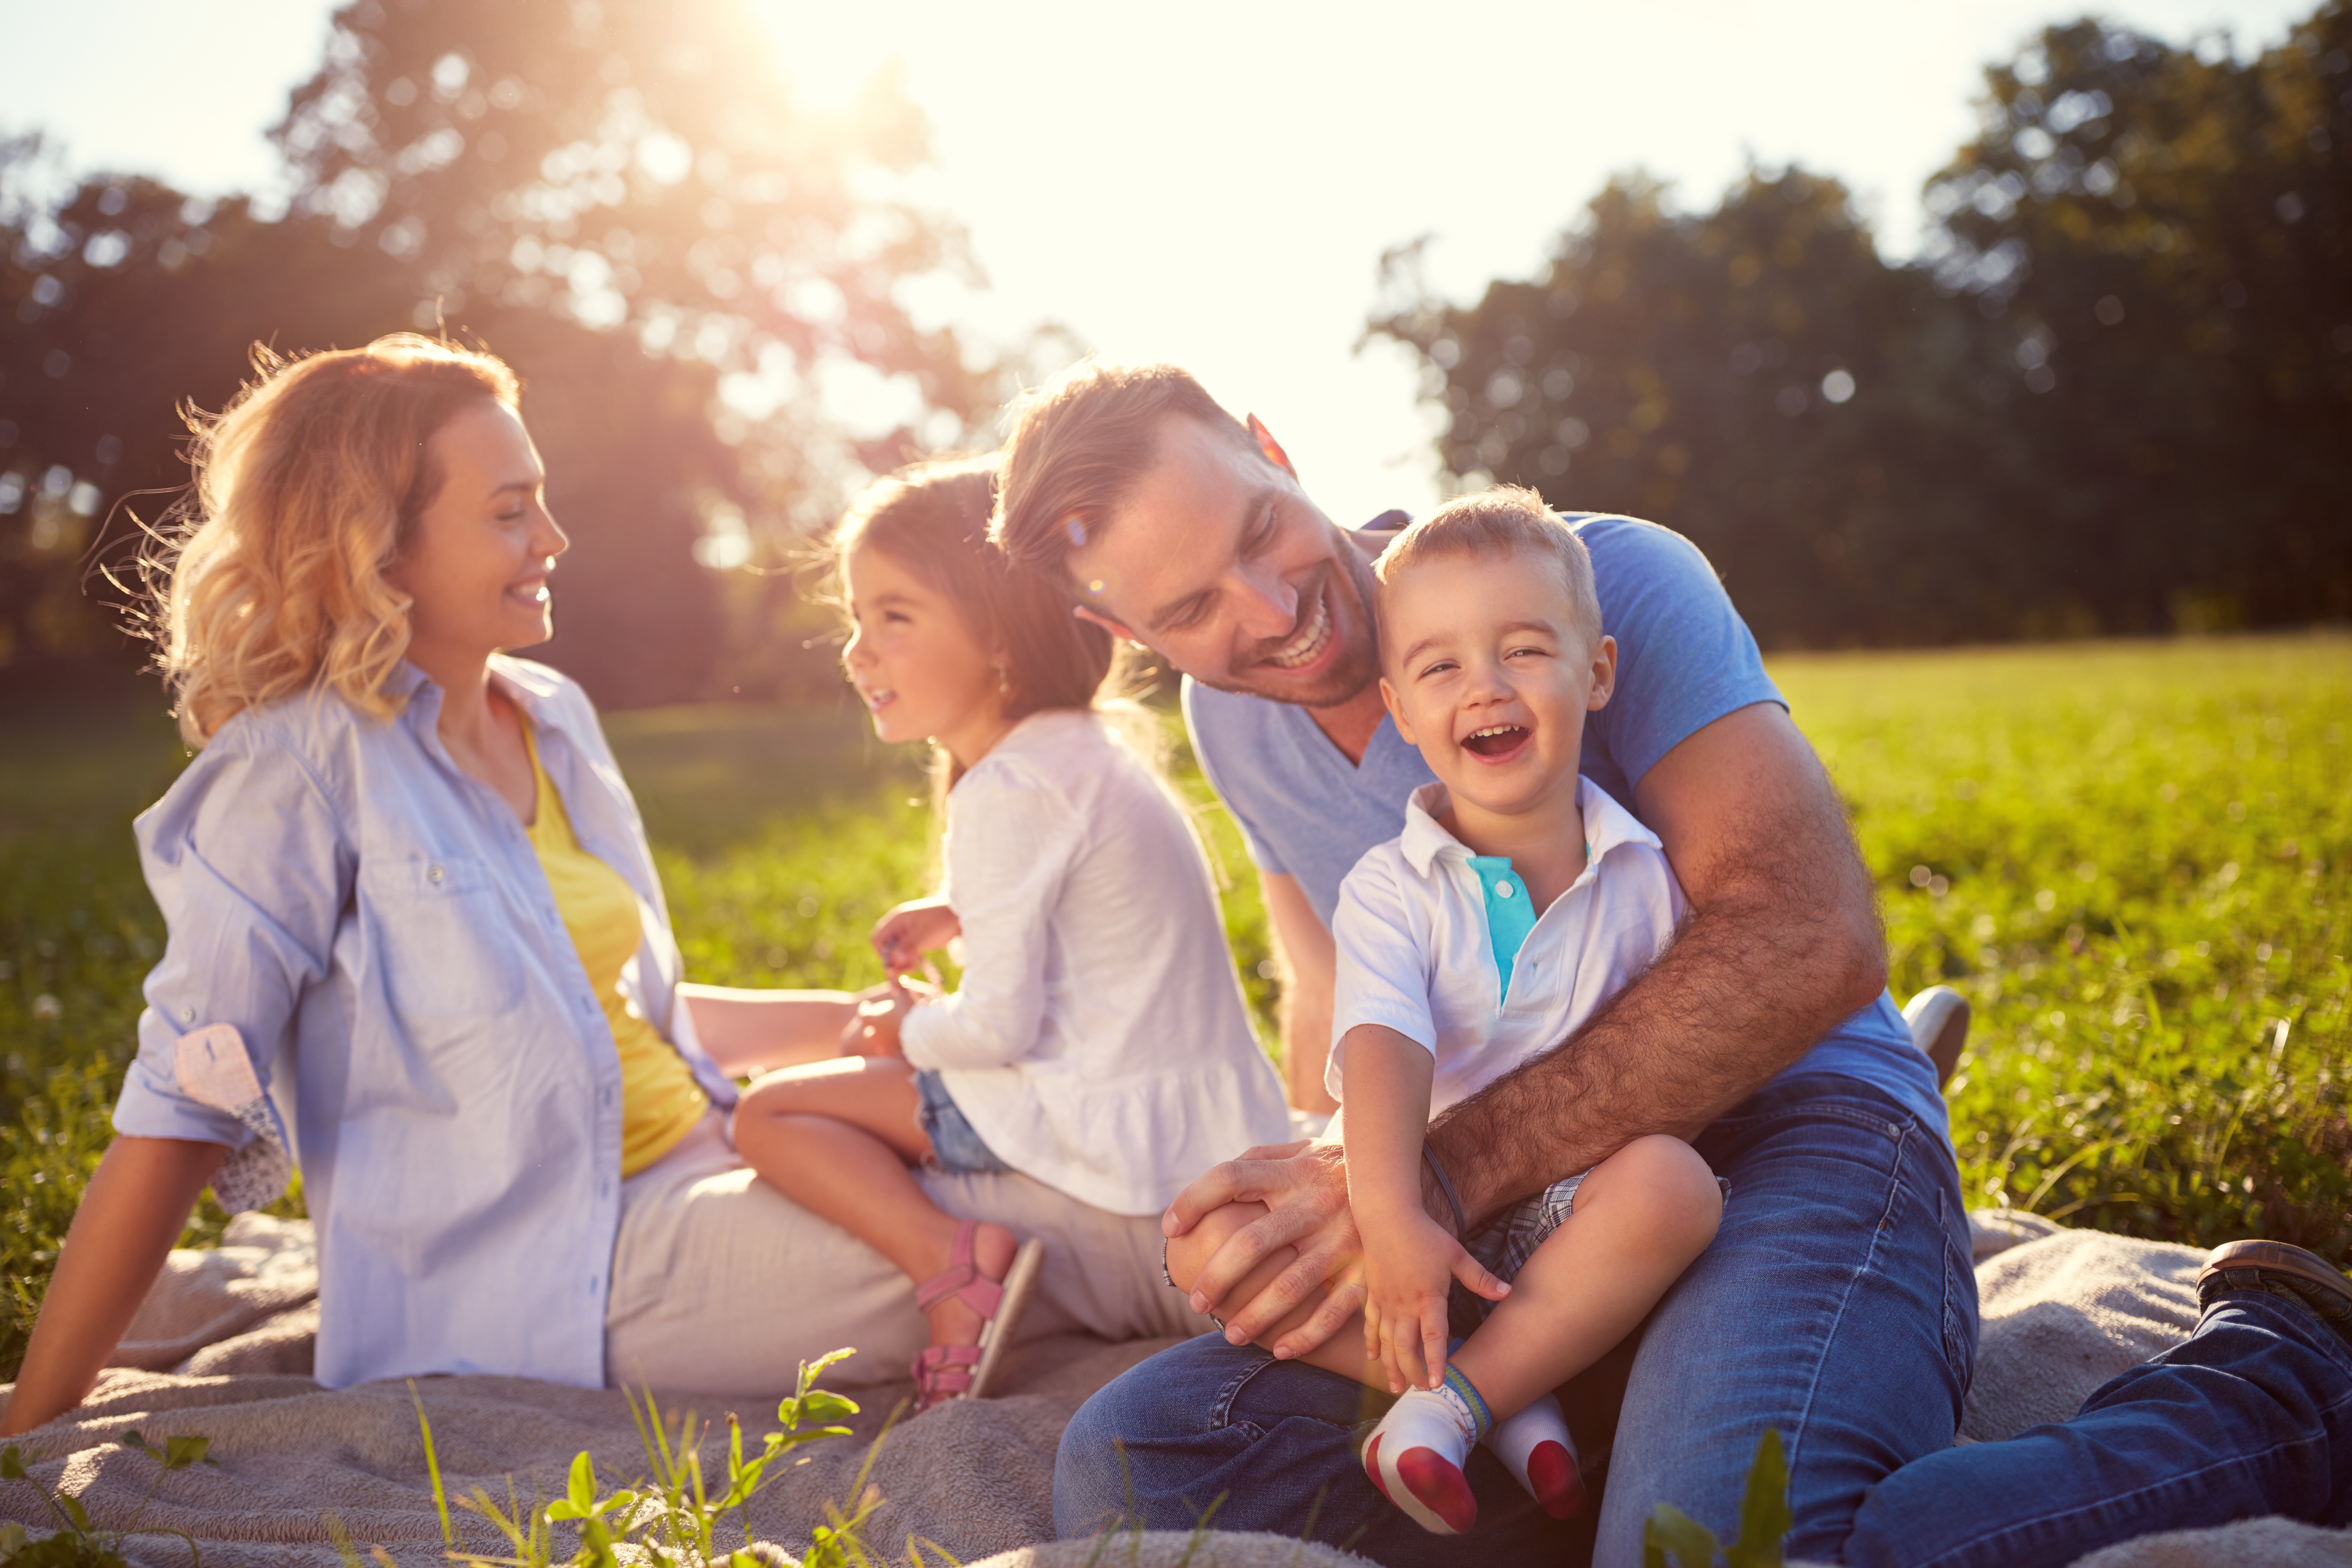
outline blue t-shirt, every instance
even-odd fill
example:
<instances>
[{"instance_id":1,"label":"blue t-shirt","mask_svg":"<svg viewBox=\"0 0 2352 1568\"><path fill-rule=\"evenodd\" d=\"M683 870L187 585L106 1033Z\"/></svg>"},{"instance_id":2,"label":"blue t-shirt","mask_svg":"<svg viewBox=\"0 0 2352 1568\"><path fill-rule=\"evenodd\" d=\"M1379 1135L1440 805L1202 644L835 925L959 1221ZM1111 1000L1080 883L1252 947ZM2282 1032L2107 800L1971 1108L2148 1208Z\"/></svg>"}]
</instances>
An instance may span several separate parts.
<instances>
[{"instance_id":1,"label":"blue t-shirt","mask_svg":"<svg viewBox=\"0 0 2352 1568\"><path fill-rule=\"evenodd\" d=\"M1604 629L1618 643L1618 679L1611 702L1587 717L1580 770L1631 810L1639 780L1680 742L1720 717L1758 702L1787 704L1765 672L1754 640L1702 553L1684 537L1655 525L1613 515L1563 514L1591 552ZM1351 763L1302 707L1216 690L1186 679L1181 693L1188 729L1202 771L1240 826L1254 863L1265 872L1291 876L1328 927L1342 881L1364 852L1402 832L1408 795L1435 776L1384 715L1360 763ZM1916 1046L1890 995L1843 1021L1790 1072L1835 1071L1879 1087L1940 1130L1948 1124L1931 1062Z\"/></svg>"}]
</instances>

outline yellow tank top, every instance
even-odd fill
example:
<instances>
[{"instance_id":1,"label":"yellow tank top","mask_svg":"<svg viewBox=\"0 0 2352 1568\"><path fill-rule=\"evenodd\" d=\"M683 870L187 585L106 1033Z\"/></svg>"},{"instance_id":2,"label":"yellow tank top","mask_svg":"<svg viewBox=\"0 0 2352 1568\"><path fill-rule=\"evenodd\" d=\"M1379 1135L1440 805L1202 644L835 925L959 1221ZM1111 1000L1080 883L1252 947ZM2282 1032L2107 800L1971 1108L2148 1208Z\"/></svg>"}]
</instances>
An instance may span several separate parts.
<instances>
[{"instance_id":1,"label":"yellow tank top","mask_svg":"<svg viewBox=\"0 0 2352 1568\"><path fill-rule=\"evenodd\" d=\"M557 907L608 1022L618 1050L623 1087L622 1175L631 1176L667 1152L695 1127L709 1105L707 1096L680 1056L648 1021L630 1010L619 984L622 972L642 942L641 916L635 894L620 873L580 847L559 795L540 763L529 724L524 725L537 786L536 816L529 832Z\"/></svg>"}]
</instances>

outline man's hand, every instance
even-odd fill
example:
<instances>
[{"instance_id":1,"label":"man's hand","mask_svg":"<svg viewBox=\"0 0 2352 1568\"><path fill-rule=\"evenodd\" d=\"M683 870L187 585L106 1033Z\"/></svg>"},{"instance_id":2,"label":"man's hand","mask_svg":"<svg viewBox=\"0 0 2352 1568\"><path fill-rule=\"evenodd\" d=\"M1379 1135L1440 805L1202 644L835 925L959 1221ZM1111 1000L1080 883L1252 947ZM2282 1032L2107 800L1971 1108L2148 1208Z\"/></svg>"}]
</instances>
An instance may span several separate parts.
<instances>
[{"instance_id":1,"label":"man's hand","mask_svg":"<svg viewBox=\"0 0 2352 1568\"><path fill-rule=\"evenodd\" d=\"M1444 1379L1449 1340L1446 1300L1454 1279L1486 1300L1500 1300L1511 1288L1491 1274L1438 1224L1420 1212L1384 1215L1366 1227L1364 1328L1366 1359L1382 1364L1391 1393L1402 1394L1409 1385L1434 1389Z\"/></svg>"},{"instance_id":2,"label":"man's hand","mask_svg":"<svg viewBox=\"0 0 2352 1568\"><path fill-rule=\"evenodd\" d=\"M1164 1235L1183 1236L1204 1215L1232 1202L1262 1202L1268 1214L1235 1233L1200 1270L1190 1299L1195 1311L1217 1311L1235 1342L1255 1342L1320 1291L1324 1298L1308 1317L1266 1347L1284 1360L1302 1356L1330 1340L1365 1302L1361 1243L1349 1203L1345 1150L1338 1142L1305 1142L1255 1148L1213 1168L1182 1190L1162 1219ZM1225 1295L1270 1256L1288 1247L1298 1255L1251 1299L1228 1302ZM1425 1186L1424 1206L1443 1225L1445 1200Z\"/></svg>"},{"instance_id":3,"label":"man's hand","mask_svg":"<svg viewBox=\"0 0 2352 1568\"><path fill-rule=\"evenodd\" d=\"M947 947L961 932L960 920L945 900L935 898L903 902L887 912L875 926L870 939L888 975L893 977L921 967L924 953Z\"/></svg>"}]
</instances>

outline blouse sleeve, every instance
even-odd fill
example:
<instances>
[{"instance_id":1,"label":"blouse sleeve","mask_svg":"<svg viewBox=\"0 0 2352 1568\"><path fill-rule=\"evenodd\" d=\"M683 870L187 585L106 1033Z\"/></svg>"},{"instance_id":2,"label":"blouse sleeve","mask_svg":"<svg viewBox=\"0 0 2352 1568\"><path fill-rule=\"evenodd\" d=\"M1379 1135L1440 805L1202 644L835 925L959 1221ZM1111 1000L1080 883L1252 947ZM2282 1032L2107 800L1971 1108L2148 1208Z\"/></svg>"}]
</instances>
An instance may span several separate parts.
<instances>
[{"instance_id":1,"label":"blouse sleeve","mask_svg":"<svg viewBox=\"0 0 2352 1568\"><path fill-rule=\"evenodd\" d=\"M338 920L352 886L353 866L325 791L300 758L248 722L231 721L135 826L145 875L166 921L164 955L144 982L138 1048L115 1109L113 1125L121 1134L247 1145L257 1130L229 1109L206 1104L183 1089L174 1055L183 1034L223 1023L237 1029L264 1094L304 990L327 973Z\"/></svg>"},{"instance_id":2,"label":"blouse sleeve","mask_svg":"<svg viewBox=\"0 0 2352 1568\"><path fill-rule=\"evenodd\" d=\"M1070 867L1082 846L1082 823L1074 808L1051 787L1007 770L968 775L952 794L944 857L951 903L961 929L965 964L958 991L911 1011L902 1024L901 1043L908 1061L919 1069L1003 1067L1029 1054L1038 1041L1045 1008L1045 975L1053 910Z\"/></svg>"}]
</instances>

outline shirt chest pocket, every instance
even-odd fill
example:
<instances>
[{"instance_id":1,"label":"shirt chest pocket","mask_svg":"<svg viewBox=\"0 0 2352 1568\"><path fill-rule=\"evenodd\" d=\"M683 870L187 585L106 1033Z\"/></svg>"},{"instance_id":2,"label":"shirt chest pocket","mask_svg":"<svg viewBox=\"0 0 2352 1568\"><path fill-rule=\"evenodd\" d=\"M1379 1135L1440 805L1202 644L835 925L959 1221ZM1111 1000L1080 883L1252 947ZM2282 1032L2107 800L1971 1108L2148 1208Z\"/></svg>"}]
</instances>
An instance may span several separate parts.
<instances>
[{"instance_id":1,"label":"shirt chest pocket","mask_svg":"<svg viewBox=\"0 0 2352 1568\"><path fill-rule=\"evenodd\" d=\"M467 857L382 858L362 862L358 881L373 922L387 1000L400 1018L412 1021L487 1016L509 1011L522 1000L523 967L486 863Z\"/></svg>"}]
</instances>

